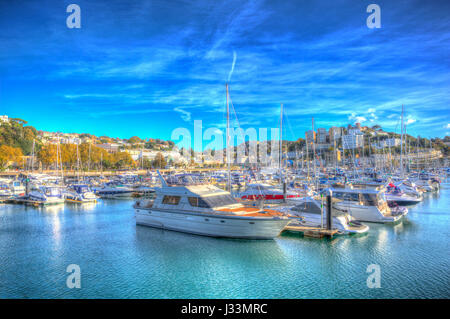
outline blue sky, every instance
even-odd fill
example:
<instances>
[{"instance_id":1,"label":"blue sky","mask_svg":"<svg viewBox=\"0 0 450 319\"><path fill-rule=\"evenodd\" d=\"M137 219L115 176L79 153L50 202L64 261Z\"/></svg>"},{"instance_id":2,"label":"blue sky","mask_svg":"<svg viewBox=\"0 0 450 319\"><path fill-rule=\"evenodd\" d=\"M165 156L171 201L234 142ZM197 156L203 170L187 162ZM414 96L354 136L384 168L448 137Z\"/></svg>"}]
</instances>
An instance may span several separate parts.
<instances>
[{"instance_id":1,"label":"blue sky","mask_svg":"<svg viewBox=\"0 0 450 319\"><path fill-rule=\"evenodd\" d=\"M148 1L0 1L0 114L23 118L40 130L86 133L125 138L134 136L169 139L173 128L184 127L193 130L193 120L203 120L203 127L223 127L225 123L225 86L235 56L235 63L230 82L231 96L241 127L277 127L281 102L286 107L286 139L301 137L311 126L311 117L315 117L316 127L342 125L359 121L364 125L380 124L383 128L399 132L399 117L401 105L405 105L408 132L415 135L443 137L450 134L450 34L450 1L260 1L256 0ZM82 29L66 28L66 6L76 2L81 8ZM381 29L369 29L366 25L366 7L374 2L381 6Z\"/></svg>"}]
</instances>

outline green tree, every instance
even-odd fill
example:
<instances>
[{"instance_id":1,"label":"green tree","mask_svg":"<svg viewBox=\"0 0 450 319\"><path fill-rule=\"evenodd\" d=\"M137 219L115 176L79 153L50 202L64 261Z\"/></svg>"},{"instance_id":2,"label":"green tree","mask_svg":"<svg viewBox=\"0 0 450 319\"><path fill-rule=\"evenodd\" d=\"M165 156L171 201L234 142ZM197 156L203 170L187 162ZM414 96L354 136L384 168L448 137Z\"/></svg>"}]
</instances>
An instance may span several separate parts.
<instances>
[{"instance_id":1,"label":"green tree","mask_svg":"<svg viewBox=\"0 0 450 319\"><path fill-rule=\"evenodd\" d=\"M155 158L152 163L153 167L156 168L165 168L167 164L166 160L162 154L163 153L158 152L155 157Z\"/></svg>"}]
</instances>

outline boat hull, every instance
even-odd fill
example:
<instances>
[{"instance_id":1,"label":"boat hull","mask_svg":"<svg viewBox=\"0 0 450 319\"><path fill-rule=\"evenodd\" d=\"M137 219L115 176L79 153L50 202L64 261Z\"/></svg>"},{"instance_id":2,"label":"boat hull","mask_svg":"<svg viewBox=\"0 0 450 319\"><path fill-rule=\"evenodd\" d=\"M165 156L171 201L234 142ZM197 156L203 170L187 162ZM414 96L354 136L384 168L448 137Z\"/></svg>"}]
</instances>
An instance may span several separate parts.
<instances>
[{"instance_id":1,"label":"boat hull","mask_svg":"<svg viewBox=\"0 0 450 319\"><path fill-rule=\"evenodd\" d=\"M252 239L272 239L278 236L290 221L289 219L255 218L248 218L237 216L221 216L206 214L192 214L184 212L168 212L160 210L156 210L136 209L135 213L136 219L136 224L146 226L205 236L225 238Z\"/></svg>"},{"instance_id":2,"label":"boat hull","mask_svg":"<svg viewBox=\"0 0 450 319\"><path fill-rule=\"evenodd\" d=\"M349 212L352 217L359 221L367 222L382 223L395 223L401 220L404 215L401 214L397 215L386 215L382 213L377 207L373 206L363 206L345 203L336 204L337 207L345 209Z\"/></svg>"}]
</instances>

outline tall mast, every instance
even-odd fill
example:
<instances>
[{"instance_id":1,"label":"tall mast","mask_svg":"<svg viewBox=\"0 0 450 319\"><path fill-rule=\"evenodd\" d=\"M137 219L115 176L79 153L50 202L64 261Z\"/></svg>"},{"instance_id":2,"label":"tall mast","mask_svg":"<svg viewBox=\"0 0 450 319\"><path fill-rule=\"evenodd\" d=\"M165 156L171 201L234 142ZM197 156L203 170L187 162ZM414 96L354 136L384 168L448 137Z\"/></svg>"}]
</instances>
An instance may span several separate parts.
<instances>
[{"instance_id":1,"label":"tall mast","mask_svg":"<svg viewBox=\"0 0 450 319\"><path fill-rule=\"evenodd\" d=\"M77 181L79 184L80 180L80 160L79 153L78 142L76 145L77 161Z\"/></svg>"},{"instance_id":2,"label":"tall mast","mask_svg":"<svg viewBox=\"0 0 450 319\"><path fill-rule=\"evenodd\" d=\"M62 183L64 184L63 170L62 163L62 158L60 144L60 139L58 135L57 140L57 150L56 155L57 159L56 164L56 174L57 176L60 169L61 179Z\"/></svg>"},{"instance_id":3,"label":"tall mast","mask_svg":"<svg viewBox=\"0 0 450 319\"><path fill-rule=\"evenodd\" d=\"M93 144L89 144L89 152L88 167L88 171L90 171L91 157L91 145Z\"/></svg>"},{"instance_id":4,"label":"tall mast","mask_svg":"<svg viewBox=\"0 0 450 319\"><path fill-rule=\"evenodd\" d=\"M336 140L336 134L334 130L333 131L333 145L335 156L334 155L335 159L335 175L337 175L337 157Z\"/></svg>"},{"instance_id":5,"label":"tall mast","mask_svg":"<svg viewBox=\"0 0 450 319\"><path fill-rule=\"evenodd\" d=\"M405 166L406 172L409 172L410 168L409 148L409 139L407 137L407 126L405 123L404 127L405 143L405 154L406 164Z\"/></svg>"},{"instance_id":6,"label":"tall mast","mask_svg":"<svg viewBox=\"0 0 450 319\"><path fill-rule=\"evenodd\" d=\"M404 107L402 103L401 121L401 148L400 161L401 171L401 175L402 179L404 177L403 164L403 134L404 130L403 117Z\"/></svg>"},{"instance_id":7,"label":"tall mast","mask_svg":"<svg viewBox=\"0 0 450 319\"><path fill-rule=\"evenodd\" d=\"M59 146L57 142L56 147L56 159L55 166L56 174L58 174L59 166Z\"/></svg>"},{"instance_id":8,"label":"tall mast","mask_svg":"<svg viewBox=\"0 0 450 319\"><path fill-rule=\"evenodd\" d=\"M282 131L283 111L283 104L281 104L280 119L280 143L279 162L280 178L283 188L283 201L287 200L286 199L286 192L287 188L285 178L285 176L283 176L282 165L282 155L283 151L282 146L283 148L282 135L283 131Z\"/></svg>"},{"instance_id":9,"label":"tall mast","mask_svg":"<svg viewBox=\"0 0 450 319\"><path fill-rule=\"evenodd\" d=\"M315 138L314 123L314 119L312 116L312 121L313 143L313 160L314 178L314 185L317 186L316 183L316 163L315 158L316 154L315 149Z\"/></svg>"},{"instance_id":10,"label":"tall mast","mask_svg":"<svg viewBox=\"0 0 450 319\"><path fill-rule=\"evenodd\" d=\"M230 132L229 104L229 92L228 83L226 83L226 98L227 118L226 139L226 152L228 176L227 185L228 191L232 192L231 191L231 166L230 139Z\"/></svg>"},{"instance_id":11,"label":"tall mast","mask_svg":"<svg viewBox=\"0 0 450 319\"><path fill-rule=\"evenodd\" d=\"M282 139L283 132L282 128L283 116L283 104L281 104L280 117L280 131L279 146L280 150L279 151L279 164L280 178L282 174L282 148L283 144Z\"/></svg>"},{"instance_id":12,"label":"tall mast","mask_svg":"<svg viewBox=\"0 0 450 319\"><path fill-rule=\"evenodd\" d=\"M61 171L61 177L63 185L64 185L64 173L63 168L62 155L62 151L60 145L60 140L58 139L59 156L59 159Z\"/></svg>"},{"instance_id":13,"label":"tall mast","mask_svg":"<svg viewBox=\"0 0 450 319\"><path fill-rule=\"evenodd\" d=\"M418 136L416 142L416 167L415 165L416 170L419 170L419 154L420 140L420 136Z\"/></svg>"},{"instance_id":14,"label":"tall mast","mask_svg":"<svg viewBox=\"0 0 450 319\"><path fill-rule=\"evenodd\" d=\"M35 139L33 139L32 151L31 160L31 172L33 172L34 164L34 160L35 144Z\"/></svg>"},{"instance_id":15,"label":"tall mast","mask_svg":"<svg viewBox=\"0 0 450 319\"><path fill-rule=\"evenodd\" d=\"M309 152L308 143L307 134L305 133L306 154L307 166L307 175L308 181L309 183L310 173L310 169L309 156Z\"/></svg>"}]
</instances>

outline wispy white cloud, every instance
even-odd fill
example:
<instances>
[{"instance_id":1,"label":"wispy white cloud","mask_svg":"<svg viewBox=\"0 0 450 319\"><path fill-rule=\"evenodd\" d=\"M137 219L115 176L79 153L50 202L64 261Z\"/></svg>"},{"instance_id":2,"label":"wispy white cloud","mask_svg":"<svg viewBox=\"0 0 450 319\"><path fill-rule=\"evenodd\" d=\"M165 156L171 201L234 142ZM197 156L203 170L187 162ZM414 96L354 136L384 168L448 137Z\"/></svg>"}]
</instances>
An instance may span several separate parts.
<instances>
[{"instance_id":1,"label":"wispy white cloud","mask_svg":"<svg viewBox=\"0 0 450 319\"><path fill-rule=\"evenodd\" d=\"M176 107L172 110L181 114L181 119L182 117L183 121L190 122L191 120L191 112L189 112L184 109L180 107Z\"/></svg>"},{"instance_id":2,"label":"wispy white cloud","mask_svg":"<svg viewBox=\"0 0 450 319\"><path fill-rule=\"evenodd\" d=\"M309 15L305 16L302 4L277 4L256 0L243 1L229 0L225 1L179 3L159 2L140 1L124 10L117 3L97 13L93 26L76 33L53 27L60 24L60 14L51 15L44 30L38 30L47 37L36 37L36 33L19 32L20 28L9 28L9 32L1 32L0 66L11 78L44 81L51 87L57 82L63 88L55 94L60 101L92 116L122 114L147 114L157 109L172 113L177 120L189 122L200 117L206 124L224 122L225 80L232 80L230 92L241 125L275 127L279 114L279 103L284 103L294 130L300 137L314 115L319 125L344 125L351 121L370 125L379 124L388 129L398 129L401 104L405 104L409 130L427 130L442 134L450 120L448 109L450 101L450 75L446 49L450 44L450 28L447 20L432 20L416 19L423 13L420 8L407 14L398 8L389 11L391 26L376 33L360 25L360 21L351 17L354 7L339 12L339 16L349 14L349 20L333 17L333 29L315 15L321 4L308 6ZM37 5L33 5L39 15L47 14ZM187 18L177 17L175 11L184 13ZM91 8L98 8L100 4L90 3ZM230 52L234 53L230 70Z\"/></svg>"},{"instance_id":3,"label":"wispy white cloud","mask_svg":"<svg viewBox=\"0 0 450 319\"><path fill-rule=\"evenodd\" d=\"M233 51L233 60L231 68L228 76L227 83L229 83L231 79L231 77L233 73L236 61L237 55L235 51Z\"/></svg>"}]
</instances>

